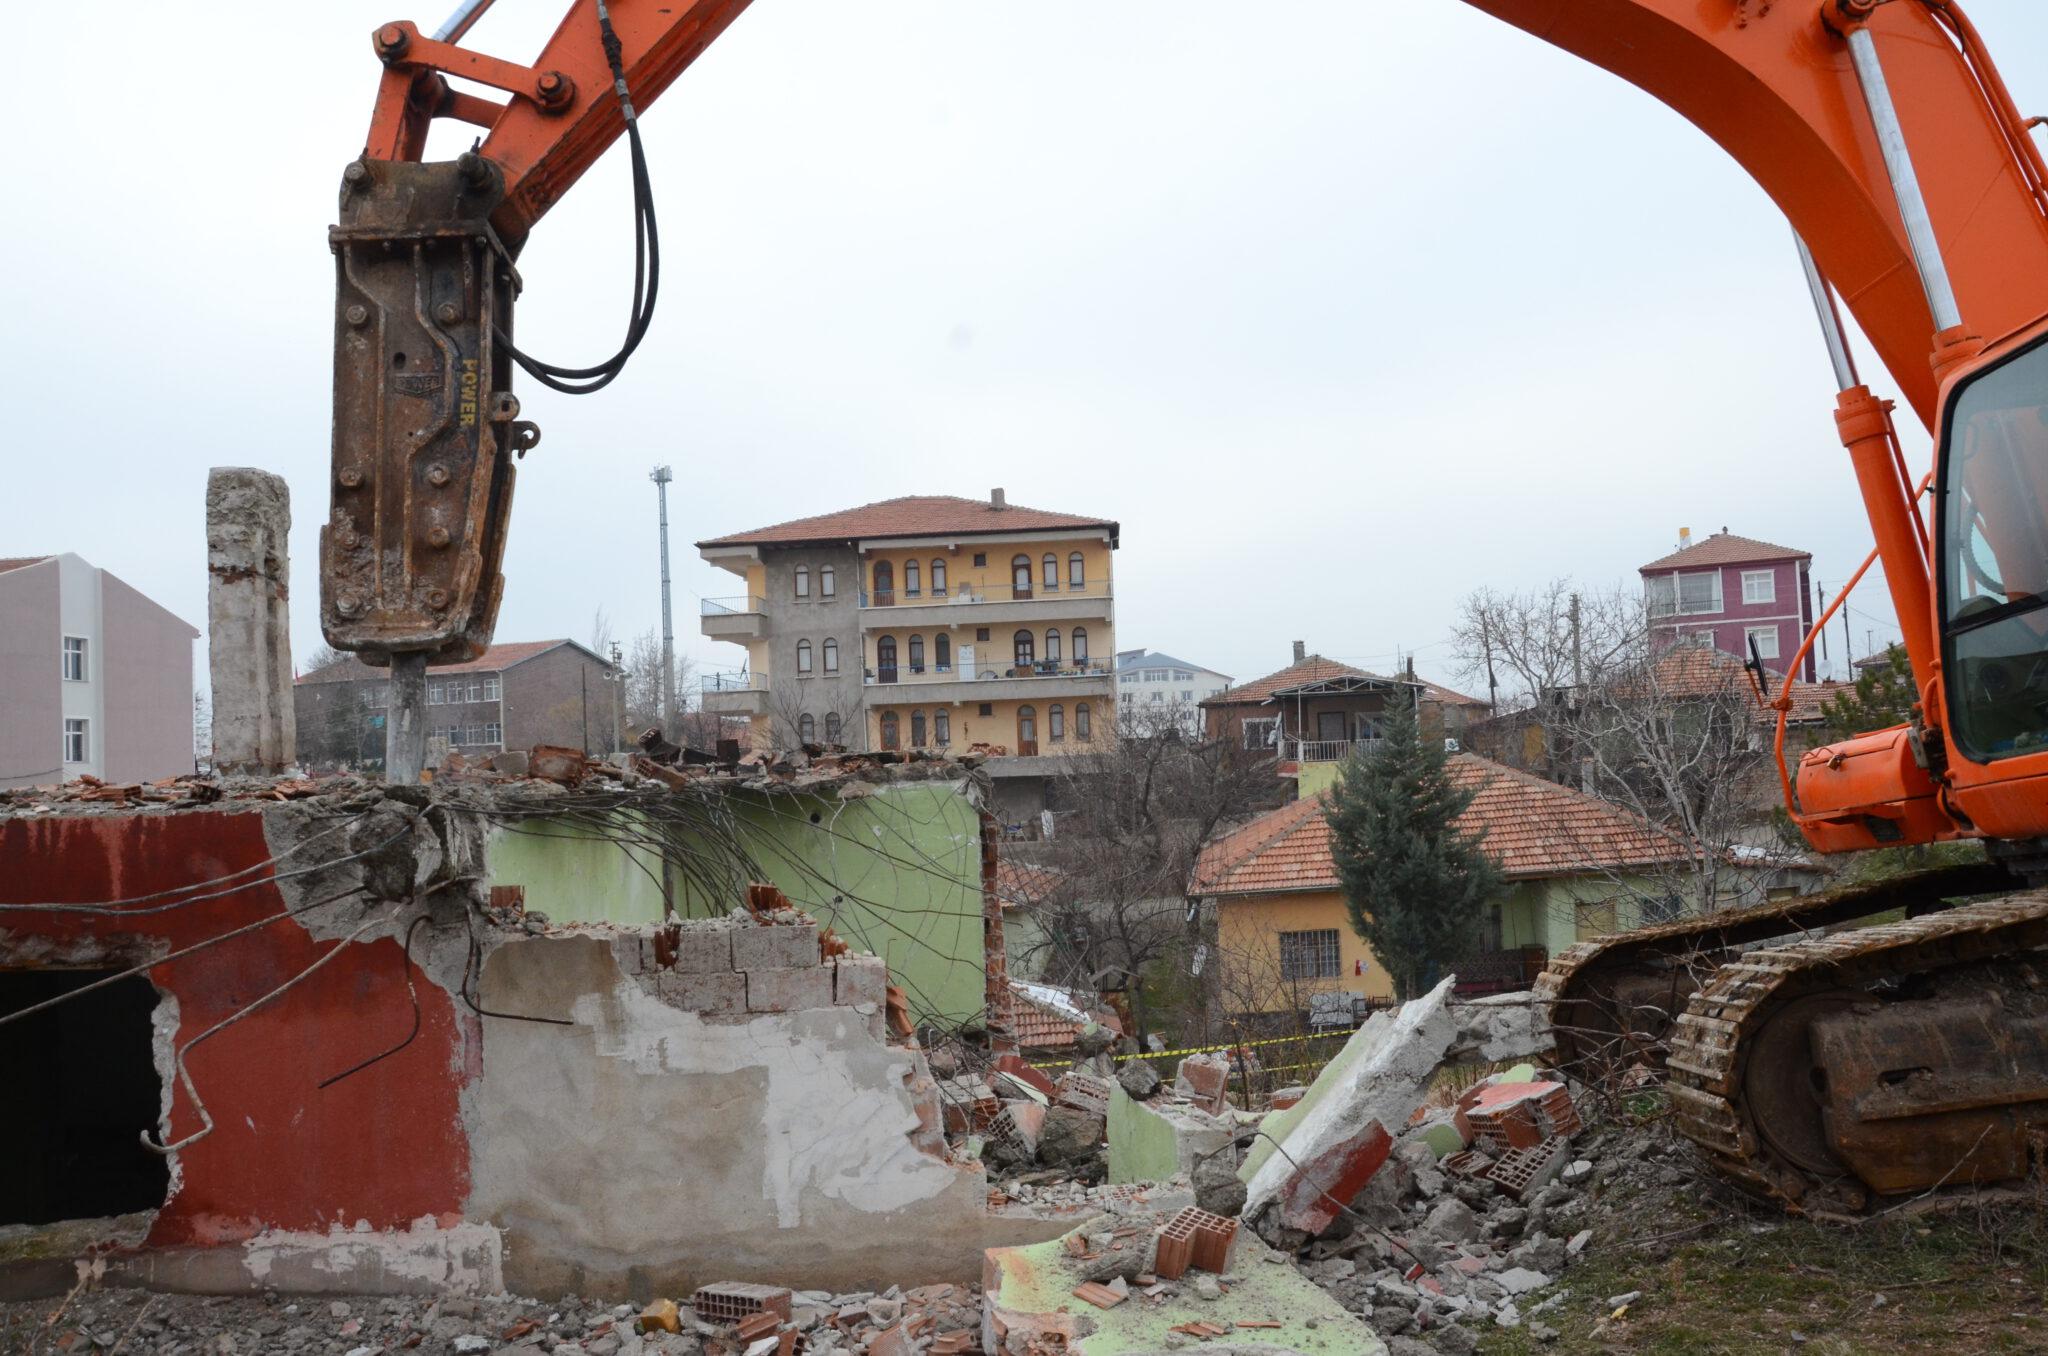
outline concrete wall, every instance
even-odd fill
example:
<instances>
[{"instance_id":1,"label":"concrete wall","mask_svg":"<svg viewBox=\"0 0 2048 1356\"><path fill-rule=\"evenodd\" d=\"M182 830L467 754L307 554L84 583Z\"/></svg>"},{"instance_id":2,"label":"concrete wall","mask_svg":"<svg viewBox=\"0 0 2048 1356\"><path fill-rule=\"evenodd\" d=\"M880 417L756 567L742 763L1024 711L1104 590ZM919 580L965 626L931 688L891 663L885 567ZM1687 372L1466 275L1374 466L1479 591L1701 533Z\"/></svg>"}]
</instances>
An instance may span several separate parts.
<instances>
[{"instance_id":1,"label":"concrete wall","mask_svg":"<svg viewBox=\"0 0 2048 1356\"><path fill-rule=\"evenodd\" d=\"M770 742L785 747L795 744L798 716L812 714L818 739L824 739L827 714L840 715L840 742L853 749L867 748L867 725L863 703L862 663L858 613L861 564L851 548L764 549L761 563L768 629L766 636L749 649L757 670L770 674L770 715L756 723ZM839 651L838 674L825 674L821 650L827 637L837 640ZM808 640L813 650L811 675L798 675L795 649L799 640ZM798 565L810 569L809 597L794 597L794 576ZM835 597L828 599L821 595L821 569L827 565L835 569Z\"/></svg>"},{"instance_id":2,"label":"concrete wall","mask_svg":"<svg viewBox=\"0 0 2048 1356\"><path fill-rule=\"evenodd\" d=\"M610 668L573 644L563 644L503 671L504 748L529 749L538 744L553 744L606 753L615 746L610 727L614 705L614 688L607 676Z\"/></svg>"},{"instance_id":3,"label":"concrete wall","mask_svg":"<svg viewBox=\"0 0 2048 1356\"><path fill-rule=\"evenodd\" d=\"M0 692L5 694L0 703L0 788L54 782L61 777L63 713L60 659L59 566L52 559L0 573Z\"/></svg>"},{"instance_id":4,"label":"concrete wall","mask_svg":"<svg viewBox=\"0 0 2048 1356\"><path fill-rule=\"evenodd\" d=\"M0 902L98 902L197 885L247 870L246 889L197 905L140 915L12 915L0 936L0 968L109 968L141 963L290 908L306 911L158 967L154 1046L165 1111L154 1133L178 1142L169 1190L140 1250L109 1259L115 1278L193 1289L565 1291L642 1299L729 1277L806 1280L842 1289L974 1279L986 1243L1017 1241L1017 1225L987 1218L983 1173L948 1162L938 1141L936 1090L915 1051L884 1043L871 983L845 989L846 967L787 957L788 965L725 972L711 998L690 997L691 975L654 966L651 936L605 929L534 936L478 919L488 839L476 819L458 812L424 821L389 801L347 806L301 801L260 810L0 816ZM176 1080L174 1054L183 1044L297 976L289 991L191 1051L187 1064L205 1111ZM264 868L347 856L353 861L279 882ZM468 979L472 929L485 946L476 977Z\"/></svg>"},{"instance_id":5,"label":"concrete wall","mask_svg":"<svg viewBox=\"0 0 2048 1356\"><path fill-rule=\"evenodd\" d=\"M111 667L103 618L100 571L75 554L58 555L54 562L59 578L59 648L63 636L84 638L88 645L86 678L81 681L59 679L63 721L79 719L87 721L87 758L82 762L65 762L64 777L106 776L107 734L104 703L106 675Z\"/></svg>"},{"instance_id":6,"label":"concrete wall","mask_svg":"<svg viewBox=\"0 0 2048 1356\"><path fill-rule=\"evenodd\" d=\"M105 661L100 673L105 777L114 781L145 781L194 770L193 644L198 631L112 574L99 570Z\"/></svg>"},{"instance_id":7,"label":"concrete wall","mask_svg":"<svg viewBox=\"0 0 2048 1356\"><path fill-rule=\"evenodd\" d=\"M541 938L498 948L484 968L480 1001L488 1008L570 1020L570 1028L507 1021L489 1029L480 1078L468 1101L477 1147L469 1212L505 1230L507 1284L519 1293L550 1294L588 1289L676 1294L717 1279L781 1281L800 1273L808 1286L875 1289L906 1276L965 1278L978 1271L987 1183L980 1170L952 1164L933 1135L923 1136L914 1082L931 1086L920 1054L882 1042L856 1008L830 1003L793 1012L709 1016L671 1004L619 972L613 948L602 938Z\"/></svg>"},{"instance_id":8,"label":"concrete wall","mask_svg":"<svg viewBox=\"0 0 2048 1356\"><path fill-rule=\"evenodd\" d=\"M759 875L861 949L883 956L917 1016L947 1024L977 1016L985 1005L979 819L969 782L898 783L861 798L735 793L730 799L740 842L759 869ZM654 922L662 917L660 862L644 850L627 851L590 830L547 821L493 830L491 883L523 885L527 906L557 921ZM736 900L704 897L684 873L676 874L677 910L684 917L722 916Z\"/></svg>"}]
</instances>

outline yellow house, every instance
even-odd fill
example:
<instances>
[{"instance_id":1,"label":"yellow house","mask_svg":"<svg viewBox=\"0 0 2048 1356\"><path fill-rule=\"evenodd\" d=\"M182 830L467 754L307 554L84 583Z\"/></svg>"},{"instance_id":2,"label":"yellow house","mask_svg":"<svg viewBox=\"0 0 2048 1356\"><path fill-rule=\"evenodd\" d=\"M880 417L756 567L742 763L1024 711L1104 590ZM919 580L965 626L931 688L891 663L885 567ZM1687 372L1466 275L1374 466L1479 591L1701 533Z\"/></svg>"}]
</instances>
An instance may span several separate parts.
<instances>
[{"instance_id":1,"label":"yellow house","mask_svg":"<svg viewBox=\"0 0 2048 1356\"><path fill-rule=\"evenodd\" d=\"M1480 951L1457 966L1462 988L1525 988L1549 957L1577 940L1639 925L1678 899L1659 878L1693 860L1685 842L1616 805L1467 753L1450 758L1451 776L1475 796L1458 823L1463 831L1478 833L1506 877L1502 891L1490 904ZM1322 812L1328 781L1304 786L1304 797L1253 821L1204 849L1192 890L1214 912L1217 952L1216 980L1223 1005L1238 1012L1304 1011L1312 993L1342 991L1378 1000L1393 998L1392 979L1351 925L1331 851L1331 834Z\"/></svg>"},{"instance_id":2,"label":"yellow house","mask_svg":"<svg viewBox=\"0 0 2048 1356\"><path fill-rule=\"evenodd\" d=\"M1055 758L1101 747L1114 736L1116 651L1113 565L1121 531L1115 520L1023 507L996 488L987 499L911 495L696 543L702 558L736 575L744 594L703 601L702 632L743 648L743 662L703 678L704 710L749 717L757 747L819 742L857 749L966 749L980 743L996 754L989 765L1005 822L1034 823Z\"/></svg>"}]
</instances>

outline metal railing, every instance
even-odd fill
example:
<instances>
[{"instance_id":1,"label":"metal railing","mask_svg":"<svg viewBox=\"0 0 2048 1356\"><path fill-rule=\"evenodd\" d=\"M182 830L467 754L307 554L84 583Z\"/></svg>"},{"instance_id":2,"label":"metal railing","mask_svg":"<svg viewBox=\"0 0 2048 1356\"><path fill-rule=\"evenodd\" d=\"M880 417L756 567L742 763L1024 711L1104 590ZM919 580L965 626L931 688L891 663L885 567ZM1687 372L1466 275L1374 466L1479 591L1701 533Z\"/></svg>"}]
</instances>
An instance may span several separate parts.
<instances>
[{"instance_id":1,"label":"metal railing","mask_svg":"<svg viewBox=\"0 0 2048 1356\"><path fill-rule=\"evenodd\" d=\"M1382 740L1375 738L1324 740L1306 740L1288 737L1282 740L1281 755L1283 760L1298 762L1325 762L1340 761L1354 751L1365 752L1377 747Z\"/></svg>"},{"instance_id":2,"label":"metal railing","mask_svg":"<svg viewBox=\"0 0 2048 1356\"><path fill-rule=\"evenodd\" d=\"M1111 596L1112 590L1107 580L1075 586L1064 585L1050 588L1036 582L1030 590L1020 592L1008 583L920 591L901 588L871 591L865 587L859 590L860 608L981 603L1038 600L1055 600L1065 597L1097 599Z\"/></svg>"},{"instance_id":3,"label":"metal railing","mask_svg":"<svg viewBox=\"0 0 2048 1356\"><path fill-rule=\"evenodd\" d=\"M1107 661L1058 661L1040 660L1026 666L1008 662L998 665L978 665L975 671L955 671L953 665L929 665L917 667L901 664L893 667L869 668L864 673L864 682L869 685L948 681L1070 679L1089 676L1108 677L1114 672Z\"/></svg>"},{"instance_id":4,"label":"metal railing","mask_svg":"<svg viewBox=\"0 0 2048 1356\"><path fill-rule=\"evenodd\" d=\"M757 596L720 597L700 599L700 616L712 617L765 612L765 598Z\"/></svg>"},{"instance_id":5,"label":"metal railing","mask_svg":"<svg viewBox=\"0 0 2048 1356\"><path fill-rule=\"evenodd\" d=\"M704 674L699 681L699 688L702 693L711 694L726 692L767 690L769 686L768 674L740 671Z\"/></svg>"}]
</instances>

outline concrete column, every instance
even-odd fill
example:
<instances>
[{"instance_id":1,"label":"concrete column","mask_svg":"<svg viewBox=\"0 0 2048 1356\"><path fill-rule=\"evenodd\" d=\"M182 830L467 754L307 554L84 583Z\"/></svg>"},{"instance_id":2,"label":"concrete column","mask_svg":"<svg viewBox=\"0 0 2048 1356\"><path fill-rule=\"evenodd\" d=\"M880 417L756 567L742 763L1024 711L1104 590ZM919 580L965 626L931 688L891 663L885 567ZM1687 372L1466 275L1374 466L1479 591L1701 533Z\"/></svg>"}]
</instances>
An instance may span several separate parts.
<instances>
[{"instance_id":1,"label":"concrete column","mask_svg":"<svg viewBox=\"0 0 2048 1356\"><path fill-rule=\"evenodd\" d=\"M296 760L293 682L288 606L289 492L283 478L254 468L213 468L209 473L206 502L209 584L208 621L214 761L217 771L254 774L278 773L292 767Z\"/></svg>"}]
</instances>

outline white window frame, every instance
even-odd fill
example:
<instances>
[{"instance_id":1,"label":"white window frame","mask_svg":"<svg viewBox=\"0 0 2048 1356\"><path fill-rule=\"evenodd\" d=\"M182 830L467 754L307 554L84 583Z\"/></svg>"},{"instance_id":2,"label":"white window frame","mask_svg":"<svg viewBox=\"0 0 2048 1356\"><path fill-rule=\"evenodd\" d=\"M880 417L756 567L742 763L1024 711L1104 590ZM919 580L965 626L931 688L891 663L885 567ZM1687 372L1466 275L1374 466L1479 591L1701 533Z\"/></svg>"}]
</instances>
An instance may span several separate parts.
<instances>
[{"instance_id":1,"label":"white window frame","mask_svg":"<svg viewBox=\"0 0 2048 1356\"><path fill-rule=\"evenodd\" d=\"M503 739L502 732L502 726L496 722L487 722L484 727L484 742L493 745L501 744Z\"/></svg>"},{"instance_id":2,"label":"white window frame","mask_svg":"<svg viewBox=\"0 0 2048 1356\"><path fill-rule=\"evenodd\" d=\"M64 681L83 682L88 681L90 676L88 638L67 635L62 638L62 673Z\"/></svg>"},{"instance_id":3,"label":"white window frame","mask_svg":"<svg viewBox=\"0 0 2048 1356\"><path fill-rule=\"evenodd\" d=\"M500 676L492 675L486 677L483 681L483 700L494 701L502 699L502 686Z\"/></svg>"},{"instance_id":4,"label":"white window frame","mask_svg":"<svg viewBox=\"0 0 2048 1356\"><path fill-rule=\"evenodd\" d=\"M64 747L64 763L68 765L87 764L90 760L90 720L83 718L64 718L63 725Z\"/></svg>"},{"instance_id":5,"label":"white window frame","mask_svg":"<svg viewBox=\"0 0 2048 1356\"><path fill-rule=\"evenodd\" d=\"M1722 571L1718 570L1680 573L1674 577L1674 595L1678 615L1714 615L1724 611ZM1710 605L1687 607L1685 597L1686 580L1709 579L1713 582Z\"/></svg>"},{"instance_id":6,"label":"white window frame","mask_svg":"<svg viewBox=\"0 0 2048 1356\"><path fill-rule=\"evenodd\" d=\"M1756 651L1759 657L1768 660L1780 658L1780 631L1776 624L1745 628L1744 657L1748 657L1749 646L1752 641L1756 642Z\"/></svg>"},{"instance_id":7,"label":"white window frame","mask_svg":"<svg viewBox=\"0 0 2048 1356\"><path fill-rule=\"evenodd\" d=\"M1658 618L1675 615L1677 610L1677 589L1675 577L1670 575L1656 575L1645 579L1645 601L1647 609L1653 618Z\"/></svg>"},{"instance_id":8,"label":"white window frame","mask_svg":"<svg viewBox=\"0 0 2048 1356\"><path fill-rule=\"evenodd\" d=\"M1776 574L1774 569L1746 570L1741 572L1742 601L1746 605L1772 604L1776 602L1775 590Z\"/></svg>"},{"instance_id":9,"label":"white window frame","mask_svg":"<svg viewBox=\"0 0 2048 1356\"><path fill-rule=\"evenodd\" d=\"M445 686L441 681L427 683L427 704L432 705L440 705L445 704Z\"/></svg>"},{"instance_id":10,"label":"white window frame","mask_svg":"<svg viewBox=\"0 0 2048 1356\"><path fill-rule=\"evenodd\" d=\"M1270 717L1245 718L1241 725L1242 747L1248 750L1274 748L1280 720Z\"/></svg>"}]
</instances>

